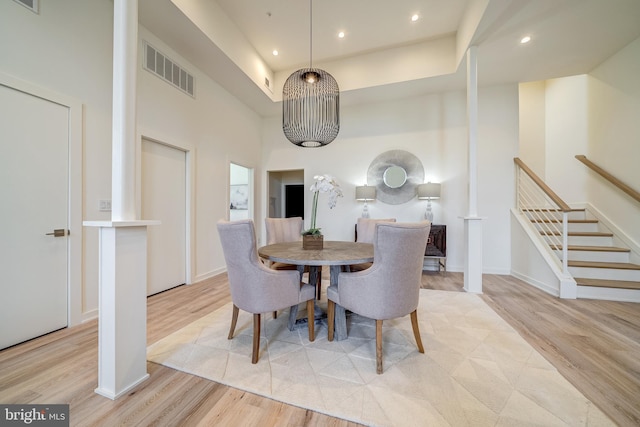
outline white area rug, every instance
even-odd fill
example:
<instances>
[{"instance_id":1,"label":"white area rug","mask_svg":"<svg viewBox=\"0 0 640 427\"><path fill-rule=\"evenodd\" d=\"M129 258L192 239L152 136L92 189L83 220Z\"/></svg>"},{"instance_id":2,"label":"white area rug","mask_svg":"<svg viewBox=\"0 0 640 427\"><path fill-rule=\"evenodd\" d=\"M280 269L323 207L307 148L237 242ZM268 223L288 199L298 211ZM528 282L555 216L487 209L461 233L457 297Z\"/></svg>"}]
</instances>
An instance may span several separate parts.
<instances>
[{"instance_id":1,"label":"white area rug","mask_svg":"<svg viewBox=\"0 0 640 427\"><path fill-rule=\"evenodd\" d=\"M288 313L283 311L275 320L266 314L262 329L260 360L257 365L251 365L252 316L241 310L234 339L227 340L231 317L231 303L148 347L148 360L276 400L367 425L390 426L603 426L615 425L476 295L456 292L421 290L418 313L425 354L417 352L409 317L386 321L383 325L384 373L377 376L375 365L375 321L353 315L348 320L348 340L327 342L326 320L316 324L316 341L308 342L306 324L291 332L286 328Z\"/></svg>"}]
</instances>

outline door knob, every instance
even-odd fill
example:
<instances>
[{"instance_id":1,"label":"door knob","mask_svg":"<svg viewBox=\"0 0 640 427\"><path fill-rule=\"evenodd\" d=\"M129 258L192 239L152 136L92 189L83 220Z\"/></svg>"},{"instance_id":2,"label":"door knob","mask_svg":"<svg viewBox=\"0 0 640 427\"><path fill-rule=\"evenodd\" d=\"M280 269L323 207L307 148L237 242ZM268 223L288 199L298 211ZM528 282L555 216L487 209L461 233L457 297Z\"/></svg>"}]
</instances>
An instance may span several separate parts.
<instances>
[{"instance_id":1,"label":"door knob","mask_svg":"<svg viewBox=\"0 0 640 427\"><path fill-rule=\"evenodd\" d=\"M63 229L53 229L55 230L51 233L46 233L46 235L51 235L55 237L63 237L70 234L71 233L67 230Z\"/></svg>"}]
</instances>

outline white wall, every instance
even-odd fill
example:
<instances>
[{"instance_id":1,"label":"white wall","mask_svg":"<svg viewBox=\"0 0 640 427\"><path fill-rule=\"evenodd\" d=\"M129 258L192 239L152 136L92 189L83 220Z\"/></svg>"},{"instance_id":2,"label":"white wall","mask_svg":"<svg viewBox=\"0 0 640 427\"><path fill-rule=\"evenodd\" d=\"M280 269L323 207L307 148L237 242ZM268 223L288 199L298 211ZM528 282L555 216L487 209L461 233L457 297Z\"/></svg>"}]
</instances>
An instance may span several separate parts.
<instances>
[{"instance_id":1,"label":"white wall","mask_svg":"<svg viewBox=\"0 0 640 427\"><path fill-rule=\"evenodd\" d=\"M328 239L353 239L353 225L362 211L362 204L354 200L355 186L364 184L370 162L385 150L398 149L409 151L420 159L425 169L425 180L442 182L442 198L432 203L436 222L448 225L448 268L453 271L463 271L463 217L467 212L467 165L466 98L464 92L448 92L395 101L342 108L342 130L335 142L321 149L301 149L290 144L282 134L280 117L262 119L146 30L140 27L140 35L196 76L196 99L186 96L155 76L140 68L138 79L138 120L140 133L153 139L187 148L194 156L195 210L193 216L195 231L195 281L223 271L224 262L215 226L217 220L228 215L229 162L255 169L256 219L266 216L266 170L305 169L305 188L310 187L314 175L328 173L337 176L345 194L334 210L329 211L325 197L321 197L317 219ZM0 2L0 71L80 100L84 105L84 189L83 214L85 220L107 220L110 214L98 211L99 200L111 198L111 114L113 3L108 0L85 2L58 0L54 2L42 2L39 16L11 1ZM513 158L517 152L518 130L518 94L515 84L479 89L479 215L484 216L484 272L506 273L510 270L509 209L513 204ZM85 318L94 314L97 306L98 253L97 230L85 228L82 293ZM387 205L378 201L368 204L372 217L395 217L401 221L417 221L423 217L427 202L414 200L401 205ZM307 218L312 193L308 193ZM256 221L259 233L261 221Z\"/></svg>"},{"instance_id":2,"label":"white wall","mask_svg":"<svg viewBox=\"0 0 640 427\"><path fill-rule=\"evenodd\" d=\"M584 153L588 148L588 106L587 87L588 79L586 75L579 75L570 77L548 80L545 85L545 167L546 175L542 178L570 207L587 201L586 171L582 164L575 159L575 155Z\"/></svg>"},{"instance_id":3,"label":"white wall","mask_svg":"<svg viewBox=\"0 0 640 427\"><path fill-rule=\"evenodd\" d=\"M83 186L84 190L83 220L109 220L110 213L98 211L99 199L111 199L111 131L113 2L109 0L80 1L58 0L54 2L40 2L40 14L35 14L11 0L0 3L0 71L42 87L80 100L84 106L83 150L84 162ZM193 214L195 231L195 281L224 270L224 262L215 226L217 220L228 216L229 163L233 162L260 170L261 118L143 28L139 34L196 76L196 99L185 95L149 72L138 68L138 120L140 133L153 139L190 149L195 158L194 174L196 210ZM85 228L82 289L83 301L81 309L84 319L96 315L98 282L98 242L96 228ZM260 186L256 185L256 200L261 200Z\"/></svg>"},{"instance_id":4,"label":"white wall","mask_svg":"<svg viewBox=\"0 0 640 427\"><path fill-rule=\"evenodd\" d=\"M621 245L632 248L632 262L637 262L640 257L640 204L613 186L575 159L575 155L584 154L589 159L636 190L640 190L640 169L637 164L640 157L640 81L640 39L636 39L587 75L580 75L520 85L521 107L521 157L537 172L544 171L543 179L570 205L594 208L602 222L620 234ZM558 279L548 276L540 280L545 273L539 264L540 258L522 250L516 250L518 246L529 247L525 236L514 228L512 234L514 245L513 274L556 295ZM540 137L540 129L544 129L544 137ZM545 161L538 160L541 152Z\"/></svg>"},{"instance_id":5,"label":"white wall","mask_svg":"<svg viewBox=\"0 0 640 427\"><path fill-rule=\"evenodd\" d=\"M446 92L396 101L347 107L341 109L341 130L338 138L326 147L311 149L299 148L288 142L282 133L280 116L265 120L263 147L263 171L273 170L305 169L305 188L311 187L314 175L329 174L336 177L345 195L332 211L328 207L326 198L321 193L318 208L318 223L327 239L353 239L354 225L362 210L362 203L355 201L355 187L366 183L367 171L373 159L383 152L394 149L406 150L419 158L425 170L425 181L442 182L442 198L432 203L434 222L448 225L448 270L463 271L464 224L461 217L467 214L467 163L466 96L464 92ZM513 160L517 147L517 88L514 84L480 89L479 94L480 113L479 118L479 213L488 218L484 223L484 271L507 273L510 268L509 225L509 208L513 206ZM368 204L371 218L395 217L400 221L417 221L423 218L426 202L415 199L400 205L390 205L377 201ZM311 193L307 193L305 218L310 218Z\"/></svg>"},{"instance_id":6,"label":"white wall","mask_svg":"<svg viewBox=\"0 0 640 427\"><path fill-rule=\"evenodd\" d=\"M509 274L510 269L510 209L515 206L515 190L513 158L517 156L518 144L518 85L505 85L479 89L478 182L478 202L479 216L488 218L483 223L483 273Z\"/></svg>"},{"instance_id":7,"label":"white wall","mask_svg":"<svg viewBox=\"0 0 640 427\"><path fill-rule=\"evenodd\" d=\"M216 228L216 222L222 218L228 219L230 172L229 162L253 169L259 177L261 124L259 116L235 98L144 28L140 28L140 38L145 40L193 74L196 79L196 94L195 99L180 92L153 74L140 68L138 80L138 122L140 128L158 135L167 142L176 141L193 146L196 152L195 199L195 273L194 282L222 272L225 266ZM261 200L261 187L254 184L254 200Z\"/></svg>"},{"instance_id":8,"label":"white wall","mask_svg":"<svg viewBox=\"0 0 640 427\"><path fill-rule=\"evenodd\" d=\"M637 248L640 243L640 205L574 158L581 154L636 190L640 192L640 169L637 164L640 157L640 78L640 39L636 39L589 74L567 77L520 85L520 106L521 128L520 152L524 161L543 178L559 196L572 206L591 205L611 223L623 231ZM540 161L541 152L545 160ZM544 136L539 136L542 129Z\"/></svg>"},{"instance_id":9,"label":"white wall","mask_svg":"<svg viewBox=\"0 0 640 427\"><path fill-rule=\"evenodd\" d=\"M589 140L588 149L584 154L592 161L637 191L640 191L640 77L640 39L637 39L590 73L588 89L589 111ZM640 204L607 182L592 171L588 176L588 200L595 206L639 245L640 241Z\"/></svg>"},{"instance_id":10,"label":"white wall","mask_svg":"<svg viewBox=\"0 0 640 427\"><path fill-rule=\"evenodd\" d=\"M84 180L83 219L106 220L110 218L109 213L98 212L99 199L111 199L110 181L111 169L111 105L112 71L113 3L107 0L87 2L62 0L54 2L40 2L40 13L36 14L12 1L0 3L0 70L38 86L79 99L84 105L83 153L84 161ZM98 253L97 230L84 229L84 260L82 284L72 284L82 286L82 313L85 318L95 314L97 303L97 265Z\"/></svg>"},{"instance_id":11,"label":"white wall","mask_svg":"<svg viewBox=\"0 0 640 427\"><path fill-rule=\"evenodd\" d=\"M545 81L539 81L537 82L523 83L519 85L519 148L518 157L542 179L546 175L545 158L545 131L546 127L545 122Z\"/></svg>"}]
</instances>

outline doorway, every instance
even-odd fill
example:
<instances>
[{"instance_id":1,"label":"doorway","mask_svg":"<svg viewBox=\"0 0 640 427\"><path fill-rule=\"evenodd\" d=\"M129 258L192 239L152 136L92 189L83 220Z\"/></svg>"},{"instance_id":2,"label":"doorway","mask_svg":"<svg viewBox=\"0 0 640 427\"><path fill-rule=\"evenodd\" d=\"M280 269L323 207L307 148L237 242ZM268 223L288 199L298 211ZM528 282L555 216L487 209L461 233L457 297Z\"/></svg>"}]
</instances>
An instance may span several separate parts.
<instances>
[{"instance_id":1,"label":"doorway","mask_svg":"<svg viewBox=\"0 0 640 427\"><path fill-rule=\"evenodd\" d=\"M230 221L253 218L253 170L249 168L230 162L230 170L229 181L230 185L229 196L229 217Z\"/></svg>"},{"instance_id":2,"label":"doorway","mask_svg":"<svg viewBox=\"0 0 640 427\"><path fill-rule=\"evenodd\" d=\"M304 170L300 169L298 170L274 171L268 171L268 216L272 218L283 218L287 217L300 216L304 218L304 195L305 191L304 186Z\"/></svg>"},{"instance_id":3,"label":"doorway","mask_svg":"<svg viewBox=\"0 0 640 427\"><path fill-rule=\"evenodd\" d=\"M302 217L304 220L304 185L300 184L290 184L285 186L285 218L298 217Z\"/></svg>"}]
</instances>

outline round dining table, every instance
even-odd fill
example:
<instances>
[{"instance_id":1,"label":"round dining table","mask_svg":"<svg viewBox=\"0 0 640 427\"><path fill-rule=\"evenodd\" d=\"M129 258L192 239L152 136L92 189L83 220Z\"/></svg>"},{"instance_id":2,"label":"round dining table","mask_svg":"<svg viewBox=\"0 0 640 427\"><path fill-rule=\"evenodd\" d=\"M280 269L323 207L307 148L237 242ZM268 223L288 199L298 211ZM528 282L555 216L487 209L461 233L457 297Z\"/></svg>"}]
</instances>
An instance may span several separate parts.
<instances>
[{"instance_id":1,"label":"round dining table","mask_svg":"<svg viewBox=\"0 0 640 427\"><path fill-rule=\"evenodd\" d=\"M324 241L322 249L303 249L301 240L292 242L284 242L263 246L258 249L259 256L270 261L294 265L298 266L298 271L302 274L305 266L314 267L326 265L330 267L330 285L338 286L338 278L343 266L373 262L374 256L373 245L368 243L341 241ZM336 304L335 323L335 340L347 339L346 325L346 315L344 309ZM297 306L293 306L290 311L289 328L292 329L297 315Z\"/></svg>"}]
</instances>

